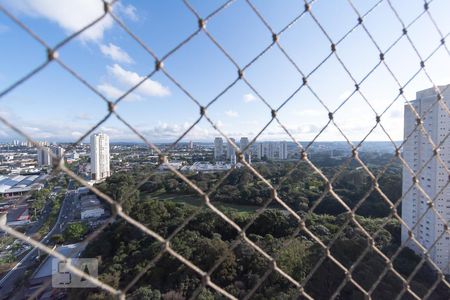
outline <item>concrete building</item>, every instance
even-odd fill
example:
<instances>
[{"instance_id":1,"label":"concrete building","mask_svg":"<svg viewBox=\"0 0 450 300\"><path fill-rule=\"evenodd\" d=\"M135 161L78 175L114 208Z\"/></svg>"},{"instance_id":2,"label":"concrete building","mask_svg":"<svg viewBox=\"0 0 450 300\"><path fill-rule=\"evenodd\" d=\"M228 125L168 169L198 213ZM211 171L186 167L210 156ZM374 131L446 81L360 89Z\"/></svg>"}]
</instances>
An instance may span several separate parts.
<instances>
[{"instance_id":1,"label":"concrete building","mask_svg":"<svg viewBox=\"0 0 450 300\"><path fill-rule=\"evenodd\" d=\"M55 145L56 146L52 146L51 148L54 155L60 158L64 157L65 149L63 147Z\"/></svg>"},{"instance_id":2,"label":"concrete building","mask_svg":"<svg viewBox=\"0 0 450 300\"><path fill-rule=\"evenodd\" d=\"M214 159L217 160L222 160L223 156L223 141L221 137L216 137L214 141Z\"/></svg>"},{"instance_id":3,"label":"concrete building","mask_svg":"<svg viewBox=\"0 0 450 300\"><path fill-rule=\"evenodd\" d=\"M47 147L47 146L40 148L37 149L37 162L39 167L52 166L53 164L53 159L52 154L60 158L64 157L64 153L65 149L62 147L55 145L51 145L53 146Z\"/></svg>"},{"instance_id":4,"label":"concrete building","mask_svg":"<svg viewBox=\"0 0 450 300\"><path fill-rule=\"evenodd\" d=\"M241 137L240 142L240 148L241 152L243 152L245 160L250 163L251 161L251 153L250 148L249 148L244 151L244 150L249 144L249 139L246 137Z\"/></svg>"},{"instance_id":5,"label":"concrete building","mask_svg":"<svg viewBox=\"0 0 450 300\"><path fill-rule=\"evenodd\" d=\"M257 151L256 152L258 160L260 160L264 158L267 158L268 154L268 148L266 143L258 143L256 146Z\"/></svg>"},{"instance_id":6,"label":"concrete building","mask_svg":"<svg viewBox=\"0 0 450 300\"><path fill-rule=\"evenodd\" d=\"M47 177L47 175L22 175L6 176L0 175L0 195L7 198L19 197L33 190L40 190L43 186L43 182Z\"/></svg>"},{"instance_id":7,"label":"concrete building","mask_svg":"<svg viewBox=\"0 0 450 300\"><path fill-rule=\"evenodd\" d=\"M287 143L286 141L283 141L278 144L278 155L279 159L284 160L286 160L288 158Z\"/></svg>"},{"instance_id":8,"label":"concrete building","mask_svg":"<svg viewBox=\"0 0 450 300\"><path fill-rule=\"evenodd\" d=\"M257 144L257 157L259 160L264 159L273 160L275 157L275 147L273 142L262 142Z\"/></svg>"},{"instance_id":9,"label":"concrete building","mask_svg":"<svg viewBox=\"0 0 450 300\"><path fill-rule=\"evenodd\" d=\"M235 153L233 153L232 155L231 153L230 162L231 165L235 165L237 162L237 158Z\"/></svg>"},{"instance_id":10,"label":"concrete building","mask_svg":"<svg viewBox=\"0 0 450 300\"><path fill-rule=\"evenodd\" d=\"M7 211L7 225L10 226L22 226L30 223L30 217L28 207L28 205L20 205L18 206L9 208Z\"/></svg>"},{"instance_id":11,"label":"concrete building","mask_svg":"<svg viewBox=\"0 0 450 300\"><path fill-rule=\"evenodd\" d=\"M53 269L53 261L57 259L49 255L38 267L28 280L28 287L24 296L24 298L29 299L29 298L42 300L61 299L67 299L67 289L57 288L53 288L51 283L52 281L52 275L54 275L56 270ZM72 244L60 246L53 248L59 253L67 257L74 258L78 258L80 254L86 247L86 243L79 243L77 244Z\"/></svg>"},{"instance_id":12,"label":"concrete building","mask_svg":"<svg viewBox=\"0 0 450 300\"><path fill-rule=\"evenodd\" d=\"M97 133L90 136L90 146L91 156L90 154L91 162L91 175L93 180L101 180L106 178L110 176L110 159L109 136L103 133Z\"/></svg>"},{"instance_id":13,"label":"concrete building","mask_svg":"<svg viewBox=\"0 0 450 300\"><path fill-rule=\"evenodd\" d=\"M283 142L261 142L256 145L256 155L259 160L263 159L264 158L268 160L272 160L279 159L284 160L288 158L287 142L285 141L281 141Z\"/></svg>"},{"instance_id":14,"label":"concrete building","mask_svg":"<svg viewBox=\"0 0 450 300\"><path fill-rule=\"evenodd\" d=\"M407 139L403 149L403 156L406 162L414 172L420 185L433 202L433 207L444 219L448 223L450 219L450 187L446 186L448 175L444 167L433 154L433 148L428 139L419 129L414 130L417 123L417 116L405 105L404 124L404 135ZM441 269L446 274L450 274L450 234L444 231L444 223L429 206L429 199L419 191L416 187L410 188L413 182L413 177L405 166L403 172L403 183L402 218L410 229L414 226L413 235L425 249L430 249L429 253L430 257ZM416 100L410 102L421 118L425 129L435 144L441 143L450 130L450 118L445 110L439 105L431 106L436 102L437 94L434 89L430 88L416 93ZM450 138L441 144L438 154L447 167L450 160ZM450 106L450 85L443 95L445 103ZM414 242L410 241L406 244L420 255L422 253ZM406 241L408 237L408 231L406 227L402 227L402 241ZM442 85L439 90L446 89ZM431 162L427 163L432 158Z\"/></svg>"},{"instance_id":15,"label":"concrete building","mask_svg":"<svg viewBox=\"0 0 450 300\"><path fill-rule=\"evenodd\" d=\"M37 160L38 166L43 167L52 165L51 149L48 147L44 147L42 148L38 148L37 151Z\"/></svg>"},{"instance_id":16,"label":"concrete building","mask_svg":"<svg viewBox=\"0 0 450 300\"><path fill-rule=\"evenodd\" d=\"M96 195L85 195L87 196L83 196L80 198L81 206L81 214L80 216L82 220L87 219L94 218L98 218L102 216L105 212L103 207Z\"/></svg>"},{"instance_id":17,"label":"concrete building","mask_svg":"<svg viewBox=\"0 0 450 300\"><path fill-rule=\"evenodd\" d=\"M235 150L233 146L229 141L227 144L226 158L228 159L232 159L232 156L236 154ZM235 139L234 138L230 138L230 140L234 143L235 143Z\"/></svg>"}]
</instances>

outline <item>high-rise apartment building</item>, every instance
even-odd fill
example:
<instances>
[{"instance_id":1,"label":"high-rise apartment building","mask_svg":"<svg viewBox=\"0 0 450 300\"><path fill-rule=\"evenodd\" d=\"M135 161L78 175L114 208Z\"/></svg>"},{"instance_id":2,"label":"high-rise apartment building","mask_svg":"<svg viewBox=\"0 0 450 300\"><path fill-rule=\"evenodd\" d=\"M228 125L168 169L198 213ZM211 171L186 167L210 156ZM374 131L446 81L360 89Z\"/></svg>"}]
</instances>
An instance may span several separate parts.
<instances>
[{"instance_id":1,"label":"high-rise apartment building","mask_svg":"<svg viewBox=\"0 0 450 300\"><path fill-rule=\"evenodd\" d=\"M91 173L92 179L97 180L101 180L106 178L110 176L110 165L109 140L109 136L103 133L97 133L91 135L90 139L91 161Z\"/></svg>"},{"instance_id":2,"label":"high-rise apartment building","mask_svg":"<svg viewBox=\"0 0 450 300\"><path fill-rule=\"evenodd\" d=\"M260 160L264 158L269 160L273 160L275 157L275 147L273 142L262 142L257 144L257 158Z\"/></svg>"},{"instance_id":3,"label":"high-rise apartment building","mask_svg":"<svg viewBox=\"0 0 450 300\"><path fill-rule=\"evenodd\" d=\"M37 160L38 166L52 166L53 162L53 158L52 154L57 157L60 158L64 157L64 148L56 145L55 146L38 148L37 151Z\"/></svg>"},{"instance_id":4,"label":"high-rise apartment building","mask_svg":"<svg viewBox=\"0 0 450 300\"><path fill-rule=\"evenodd\" d=\"M256 145L256 155L258 159L259 160L260 160L266 156L266 152L265 143L259 143L257 144Z\"/></svg>"},{"instance_id":5,"label":"high-rise apartment building","mask_svg":"<svg viewBox=\"0 0 450 300\"><path fill-rule=\"evenodd\" d=\"M443 217L444 221L439 218L433 209L429 209L429 199L416 187L411 188L413 181L413 176L405 166L403 170L403 183L402 218L412 231L415 238L422 246L428 250L430 257L446 274L450 274L450 234L444 231L444 222L448 223L450 219L450 186L446 186L448 175L446 171L450 162L450 139L443 140L450 130L450 118L448 114L439 104L435 105L437 94L433 87L416 93L416 100L412 101L412 105L419 115L428 137L419 128L415 129L417 122L417 116L405 105L404 124L404 136L406 140L403 150L403 156L406 162L414 172L419 184L432 201L434 209ZM445 103L450 106L450 85L438 87L443 93ZM434 156L434 148L429 142L429 136L437 145L443 142L438 153L445 166ZM407 245L419 254L422 252L413 241L409 240ZM409 233L408 229L402 226L402 241L407 241Z\"/></svg>"},{"instance_id":6,"label":"high-rise apartment building","mask_svg":"<svg viewBox=\"0 0 450 300\"><path fill-rule=\"evenodd\" d=\"M59 146L55 146L57 145L51 147L53 154L59 158L60 158L64 157L65 149L63 147Z\"/></svg>"},{"instance_id":7,"label":"high-rise apartment building","mask_svg":"<svg viewBox=\"0 0 450 300\"><path fill-rule=\"evenodd\" d=\"M221 137L216 137L214 141L214 159L217 160L221 160L223 156L223 141Z\"/></svg>"},{"instance_id":8,"label":"high-rise apartment building","mask_svg":"<svg viewBox=\"0 0 450 300\"><path fill-rule=\"evenodd\" d=\"M236 153L235 150L233 146L229 141L227 144L226 159L232 159L233 154L235 157ZM235 139L234 138L230 138L230 140L234 143L235 143Z\"/></svg>"},{"instance_id":9,"label":"high-rise apartment building","mask_svg":"<svg viewBox=\"0 0 450 300\"><path fill-rule=\"evenodd\" d=\"M244 156L244 159L248 162L252 161L251 160L251 153L250 148L247 148L249 144L249 139L246 137L241 137L240 142L240 149ZM245 148L245 152L244 150Z\"/></svg>"},{"instance_id":10,"label":"high-rise apartment building","mask_svg":"<svg viewBox=\"0 0 450 300\"><path fill-rule=\"evenodd\" d=\"M38 166L42 167L45 166L51 166L52 164L51 149L48 147L37 148L37 162Z\"/></svg>"},{"instance_id":11,"label":"high-rise apartment building","mask_svg":"<svg viewBox=\"0 0 450 300\"><path fill-rule=\"evenodd\" d=\"M267 158L265 159L272 160L279 159L284 160L288 158L287 144L286 140L281 142L262 142L257 144L256 147L256 155L258 159Z\"/></svg>"},{"instance_id":12,"label":"high-rise apartment building","mask_svg":"<svg viewBox=\"0 0 450 300\"><path fill-rule=\"evenodd\" d=\"M278 153L279 159L284 160L288 158L287 143L286 141L283 141L278 144Z\"/></svg>"}]
</instances>

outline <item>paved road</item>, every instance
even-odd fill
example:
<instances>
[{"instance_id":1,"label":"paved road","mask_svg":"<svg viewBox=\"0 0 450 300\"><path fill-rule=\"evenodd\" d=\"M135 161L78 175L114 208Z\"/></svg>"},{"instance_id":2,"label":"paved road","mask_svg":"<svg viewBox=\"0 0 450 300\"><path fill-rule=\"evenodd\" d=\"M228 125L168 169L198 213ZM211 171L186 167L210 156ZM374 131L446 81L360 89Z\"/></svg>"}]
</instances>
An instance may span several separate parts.
<instances>
[{"instance_id":1,"label":"paved road","mask_svg":"<svg viewBox=\"0 0 450 300\"><path fill-rule=\"evenodd\" d=\"M11 293L16 286L16 282L22 277L27 269L33 264L38 253L38 249L33 249L23 257L21 261L3 277L0 281L0 299L9 299ZM50 237L54 234L62 233L66 224L73 220L76 209L75 210L76 200L75 202L76 196L72 192L68 192L63 200L59 214L55 224L53 228L41 239L41 243L48 244ZM40 228L32 226L27 233L27 235L35 233ZM48 216L49 211L46 215ZM40 221L42 226L42 221Z\"/></svg>"}]
</instances>

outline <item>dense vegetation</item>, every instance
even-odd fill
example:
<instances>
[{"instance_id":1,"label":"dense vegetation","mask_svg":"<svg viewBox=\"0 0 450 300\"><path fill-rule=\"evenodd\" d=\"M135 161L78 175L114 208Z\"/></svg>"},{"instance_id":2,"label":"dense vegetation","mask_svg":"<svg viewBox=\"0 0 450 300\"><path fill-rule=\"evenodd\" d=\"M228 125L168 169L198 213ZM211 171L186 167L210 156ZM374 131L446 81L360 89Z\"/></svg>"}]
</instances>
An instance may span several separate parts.
<instances>
[{"instance_id":1,"label":"dense vegetation","mask_svg":"<svg viewBox=\"0 0 450 300\"><path fill-rule=\"evenodd\" d=\"M258 171L277 188L278 193L282 200L296 211L306 211L315 205L318 200L324 195L318 206L314 208L315 213L336 215L347 211L330 193L326 193L326 182L305 163L296 166L295 163L264 163L257 166ZM267 186L247 169L241 168L234 171L224 180L211 198L212 201L245 205L255 205L260 206L270 199L270 192ZM333 182L334 190L350 208L354 207L367 193L373 186L372 182L366 172L355 162L351 162L348 166L341 171L338 167L325 165L320 167L325 176L332 178L338 171L339 175ZM163 175L159 174L153 176L138 189L143 193L153 193L157 192L170 193L181 195L196 194L188 185L179 178L170 174ZM397 201L401 195L401 169L399 165L395 164L388 167L378 181L381 189L392 202ZM358 209L357 214L369 217L383 217L388 216L390 212L389 207L378 192L374 191L367 196ZM204 191L212 190L222 177L222 173L199 173L188 176L191 181ZM381 171L381 166L374 166L370 169L375 175Z\"/></svg>"},{"instance_id":2,"label":"dense vegetation","mask_svg":"<svg viewBox=\"0 0 450 300\"><path fill-rule=\"evenodd\" d=\"M157 200L151 195L166 193L181 195L193 194L186 184L168 173L155 173L136 191L136 187L147 174L138 173L117 173L98 187L123 205L129 215L167 239L185 219L197 212L196 216L171 238L171 247L203 270L210 270L218 260L223 259L211 276L211 280L238 298L244 297L272 267L270 261L240 239L237 231L210 210L186 204ZM254 211L223 209L224 213L241 227L253 222L246 231L247 237L270 255L275 258L279 267L297 281L306 281L305 292L317 299L329 299L346 277L341 268L329 258L321 259L325 254L323 247L306 230L300 230L296 220L276 205L272 206L257 217ZM325 188L324 181L304 165L296 167L292 173L284 177L293 166L289 164L264 164L257 166L259 171L277 187L281 198L304 218L307 229L326 245L333 241L330 253L348 270L369 247L365 232L351 220L350 216L329 194L313 212L309 211L319 199ZM121 219L112 224L85 250L84 257L98 257L100 261L100 279L117 288L125 288L162 250L162 245ZM185 299L197 294L199 299L223 299L221 295L209 288L201 288L202 279L198 275L166 252L154 263L132 287L129 292L133 299ZM400 225L397 220L387 218L389 211L378 194L369 194L365 203L358 210L357 222L371 235L377 233L374 237L375 246L390 258L400 245ZM255 206L255 210L262 204L270 199L270 194L265 186L246 170L239 169L232 172L210 199L216 204L229 202ZM350 166L336 179L334 186L337 192L351 208L367 193L371 184L362 171ZM363 289L369 289L388 266L382 256L370 248L353 270L352 277ZM254 299L284 299L301 298L297 289L287 280L275 272L271 272L254 294ZM371 296L376 299L394 299L404 285L392 271L387 271ZM400 195L400 168L392 165L380 179L380 186L391 199L396 200ZM424 264L411 281L411 287L419 296L423 296L438 278L428 265ZM394 268L407 277L421 261L411 250L404 249L394 262ZM188 177L206 192L218 183L223 174L192 174ZM353 283L347 282L341 291L339 299L363 299L363 295ZM71 294L73 298L103 299L110 296L103 291L73 290ZM446 287L438 285L432 295L431 299L449 299L450 293ZM323 166L323 171L331 178L336 172L336 167ZM406 292L404 299L413 299ZM380 172L376 166L372 166L375 173Z\"/></svg>"}]
</instances>

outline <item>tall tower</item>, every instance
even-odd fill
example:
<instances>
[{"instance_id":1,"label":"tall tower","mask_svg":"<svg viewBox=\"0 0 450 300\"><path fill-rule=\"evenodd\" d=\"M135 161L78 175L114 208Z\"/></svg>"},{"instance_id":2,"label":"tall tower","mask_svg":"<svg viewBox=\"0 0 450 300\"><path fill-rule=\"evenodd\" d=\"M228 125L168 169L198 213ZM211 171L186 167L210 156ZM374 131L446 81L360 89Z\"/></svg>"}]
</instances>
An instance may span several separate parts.
<instances>
[{"instance_id":1,"label":"tall tower","mask_svg":"<svg viewBox=\"0 0 450 300\"><path fill-rule=\"evenodd\" d=\"M63 147L56 145L51 147L52 151L56 157L60 158L64 157L65 149Z\"/></svg>"},{"instance_id":2,"label":"tall tower","mask_svg":"<svg viewBox=\"0 0 450 300\"><path fill-rule=\"evenodd\" d=\"M279 143L279 150L278 148L279 159L284 160L286 160L288 158L287 143L286 141L283 141Z\"/></svg>"},{"instance_id":3,"label":"tall tower","mask_svg":"<svg viewBox=\"0 0 450 300\"><path fill-rule=\"evenodd\" d=\"M243 151L244 158L248 163L250 160L251 153L249 148L244 151L245 148L249 145L249 141L247 137L241 137L240 142L240 149L242 153Z\"/></svg>"},{"instance_id":4,"label":"tall tower","mask_svg":"<svg viewBox=\"0 0 450 300\"><path fill-rule=\"evenodd\" d=\"M414 131L417 121L417 116L405 105L404 124L404 136L406 140L403 150L403 156L406 162L414 172L419 185L432 200L434 209L449 223L450 218L450 186L446 186L448 175L443 164L433 155L434 150L426 135L418 128ZM403 167L403 183L402 218L410 229L415 226L412 232L421 245L428 250L430 257L441 269L446 274L450 274L450 236L448 232L444 233L444 223L437 215L433 209L429 209L429 200L417 187L410 188L414 180L408 169ZM410 102L419 115L426 131L436 145L441 143L450 130L450 118L447 112L438 104L433 106L437 98L437 94L433 87L416 93L416 100ZM450 157L450 138L441 144L438 154L444 163L449 167ZM450 104L450 84L443 94L445 103ZM409 240L407 245L419 254L422 252L413 241ZM406 241L408 237L408 229L402 226L402 241ZM447 86L440 86L439 90L444 90Z\"/></svg>"},{"instance_id":5,"label":"tall tower","mask_svg":"<svg viewBox=\"0 0 450 300\"><path fill-rule=\"evenodd\" d=\"M221 137L216 137L214 141L214 158L217 162L217 160L221 160L223 155L223 141Z\"/></svg>"},{"instance_id":6,"label":"tall tower","mask_svg":"<svg viewBox=\"0 0 450 300\"><path fill-rule=\"evenodd\" d=\"M275 143L273 142L268 142L267 147L268 145L268 154L267 156L269 160L274 160L275 158Z\"/></svg>"},{"instance_id":7,"label":"tall tower","mask_svg":"<svg viewBox=\"0 0 450 300\"><path fill-rule=\"evenodd\" d=\"M91 161L91 173L92 179L97 180L105 179L110 176L110 164L109 141L109 136L103 133L98 133L91 135L90 139Z\"/></svg>"},{"instance_id":8,"label":"tall tower","mask_svg":"<svg viewBox=\"0 0 450 300\"><path fill-rule=\"evenodd\" d=\"M237 154L236 153L234 148L231 143L228 142L227 145L227 150L226 155L227 153L227 159L231 159L233 155ZM235 143L235 139L234 138L230 138L230 140L234 143Z\"/></svg>"},{"instance_id":9,"label":"tall tower","mask_svg":"<svg viewBox=\"0 0 450 300\"><path fill-rule=\"evenodd\" d=\"M37 148L37 160L38 166L51 166L52 162L52 158L50 153L52 152L50 148L48 147Z\"/></svg>"},{"instance_id":10,"label":"tall tower","mask_svg":"<svg viewBox=\"0 0 450 300\"><path fill-rule=\"evenodd\" d=\"M265 142L261 142L257 144L257 150L256 155L257 153L257 158L260 160L264 158L269 159L270 159L269 154L269 144L271 143Z\"/></svg>"}]
</instances>

